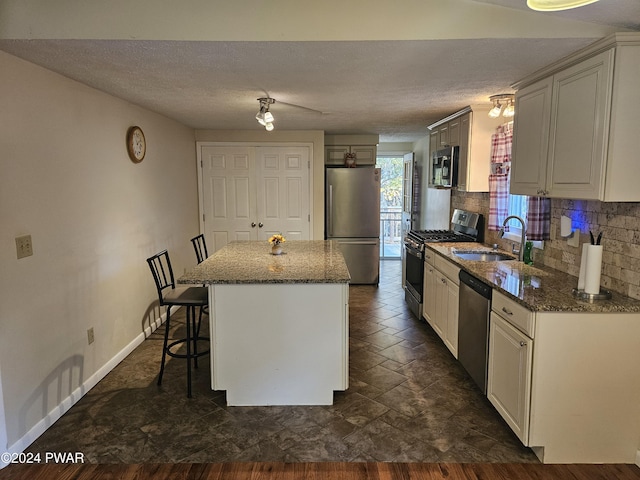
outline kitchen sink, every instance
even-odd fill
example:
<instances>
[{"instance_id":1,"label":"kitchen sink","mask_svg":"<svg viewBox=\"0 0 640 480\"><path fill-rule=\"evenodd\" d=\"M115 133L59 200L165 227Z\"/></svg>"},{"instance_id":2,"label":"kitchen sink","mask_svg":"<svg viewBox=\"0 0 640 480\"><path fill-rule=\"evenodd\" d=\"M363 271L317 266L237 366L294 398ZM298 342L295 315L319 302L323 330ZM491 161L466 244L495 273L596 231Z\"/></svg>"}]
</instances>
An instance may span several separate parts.
<instances>
[{"instance_id":1,"label":"kitchen sink","mask_svg":"<svg viewBox=\"0 0 640 480\"><path fill-rule=\"evenodd\" d=\"M495 261L516 260L516 258L512 256L505 254L497 252L491 251L453 251L453 254L464 260L479 261L483 261L487 262L491 261Z\"/></svg>"}]
</instances>

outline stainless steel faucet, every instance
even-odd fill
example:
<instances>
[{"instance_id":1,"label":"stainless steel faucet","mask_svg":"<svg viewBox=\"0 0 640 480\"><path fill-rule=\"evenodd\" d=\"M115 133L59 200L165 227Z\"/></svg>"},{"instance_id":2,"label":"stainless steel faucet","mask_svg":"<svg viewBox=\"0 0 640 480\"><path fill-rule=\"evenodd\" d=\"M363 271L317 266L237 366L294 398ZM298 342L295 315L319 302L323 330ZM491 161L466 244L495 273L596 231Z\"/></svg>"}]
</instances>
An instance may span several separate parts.
<instances>
[{"instance_id":1,"label":"stainless steel faucet","mask_svg":"<svg viewBox=\"0 0 640 480\"><path fill-rule=\"evenodd\" d=\"M512 248L512 253L517 254L520 261L523 261L524 257L524 251L526 230L526 226L524 221L520 216L510 215L504 220L502 228L500 230L500 237L502 238L505 232L504 228L510 219L514 219L518 220L521 224L521 232L520 247L518 252L516 252L514 244Z\"/></svg>"}]
</instances>

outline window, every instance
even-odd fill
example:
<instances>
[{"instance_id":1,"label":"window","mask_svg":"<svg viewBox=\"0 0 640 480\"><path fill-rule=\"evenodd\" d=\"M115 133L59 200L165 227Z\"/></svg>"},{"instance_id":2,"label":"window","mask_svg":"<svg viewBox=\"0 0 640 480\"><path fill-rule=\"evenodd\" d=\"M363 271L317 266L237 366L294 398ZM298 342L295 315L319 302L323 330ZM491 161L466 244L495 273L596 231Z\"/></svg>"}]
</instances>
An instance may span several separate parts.
<instances>
[{"instance_id":1,"label":"window","mask_svg":"<svg viewBox=\"0 0 640 480\"><path fill-rule=\"evenodd\" d=\"M509 215L515 215L526 221L527 205L528 197L523 195L515 195L509 194L509 205L508 209ZM514 239L519 240L521 233L521 226L520 222L514 219L508 221L509 232L505 233L505 238L510 238L512 234Z\"/></svg>"},{"instance_id":2,"label":"window","mask_svg":"<svg viewBox=\"0 0 640 480\"><path fill-rule=\"evenodd\" d=\"M518 216L527 222L528 196L522 195L515 195L509 194L509 204L508 209L509 215L514 215ZM515 241L519 242L521 237L521 226L520 222L514 219L508 221L509 232L505 232L504 239ZM533 244L535 248L543 248L543 241L534 241Z\"/></svg>"}]
</instances>

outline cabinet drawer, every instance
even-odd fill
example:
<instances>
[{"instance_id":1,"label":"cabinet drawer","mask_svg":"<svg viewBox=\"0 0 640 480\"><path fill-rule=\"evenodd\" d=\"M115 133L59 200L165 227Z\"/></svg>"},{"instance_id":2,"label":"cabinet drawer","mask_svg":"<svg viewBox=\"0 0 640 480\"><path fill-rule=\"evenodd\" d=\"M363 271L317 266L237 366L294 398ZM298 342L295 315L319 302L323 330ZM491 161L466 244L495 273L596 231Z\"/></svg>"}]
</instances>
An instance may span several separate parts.
<instances>
[{"instance_id":1,"label":"cabinet drawer","mask_svg":"<svg viewBox=\"0 0 640 480\"><path fill-rule=\"evenodd\" d=\"M432 266L435 266L435 257L438 255L431 250L427 248L425 248L424 255L424 261Z\"/></svg>"},{"instance_id":2,"label":"cabinet drawer","mask_svg":"<svg viewBox=\"0 0 640 480\"><path fill-rule=\"evenodd\" d=\"M435 267L457 285L459 285L459 267L454 264L440 255L436 255L435 262Z\"/></svg>"},{"instance_id":3,"label":"cabinet drawer","mask_svg":"<svg viewBox=\"0 0 640 480\"><path fill-rule=\"evenodd\" d=\"M534 323L535 315L534 313L505 295L494 289L492 297L492 310L506 320L515 327L533 339L534 334Z\"/></svg>"}]
</instances>

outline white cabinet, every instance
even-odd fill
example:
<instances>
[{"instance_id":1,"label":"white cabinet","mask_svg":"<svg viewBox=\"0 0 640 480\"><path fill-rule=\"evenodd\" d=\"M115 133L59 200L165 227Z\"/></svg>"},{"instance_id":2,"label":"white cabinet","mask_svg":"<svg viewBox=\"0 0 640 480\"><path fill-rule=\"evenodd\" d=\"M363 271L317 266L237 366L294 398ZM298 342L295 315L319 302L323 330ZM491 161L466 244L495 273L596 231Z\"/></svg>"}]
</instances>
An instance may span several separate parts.
<instances>
[{"instance_id":1,"label":"white cabinet","mask_svg":"<svg viewBox=\"0 0 640 480\"><path fill-rule=\"evenodd\" d=\"M352 153L356 155L356 164L361 166L364 165L375 165L377 148L374 144L369 146L325 146L325 165L345 165L345 155L348 153Z\"/></svg>"},{"instance_id":2,"label":"white cabinet","mask_svg":"<svg viewBox=\"0 0 640 480\"><path fill-rule=\"evenodd\" d=\"M487 394L488 398L517 436L524 444L528 445L531 375L533 344L532 340L494 312L492 312L490 322L488 376Z\"/></svg>"},{"instance_id":3,"label":"white cabinet","mask_svg":"<svg viewBox=\"0 0 640 480\"><path fill-rule=\"evenodd\" d=\"M434 263L435 257L436 254L427 249L425 252L423 289L423 316L435 331L436 305L436 271Z\"/></svg>"},{"instance_id":4,"label":"white cabinet","mask_svg":"<svg viewBox=\"0 0 640 480\"><path fill-rule=\"evenodd\" d=\"M345 155L349 153L355 154L357 166L370 165L376 165L377 147L379 140L379 135L325 135L325 165L342 166L345 164Z\"/></svg>"},{"instance_id":5,"label":"white cabinet","mask_svg":"<svg viewBox=\"0 0 640 480\"><path fill-rule=\"evenodd\" d=\"M431 252L427 251L432 261L425 261L423 297L423 315L442 340L453 355L457 359L458 335L458 312L459 282L458 275L459 269L456 265L442 257Z\"/></svg>"},{"instance_id":6,"label":"white cabinet","mask_svg":"<svg viewBox=\"0 0 640 480\"><path fill-rule=\"evenodd\" d=\"M640 94L637 87L637 80L640 76L640 35L625 36L616 34L575 55L557 63L535 76L520 82L516 96L511 181L511 193L577 199L596 199L604 201L640 201L640 191L629 174L633 169L638 147L637 132L631 126L640 123Z\"/></svg>"},{"instance_id":7,"label":"white cabinet","mask_svg":"<svg viewBox=\"0 0 640 480\"><path fill-rule=\"evenodd\" d=\"M640 429L640 372L637 367L640 363L640 313L540 312L531 311L494 288L490 322L487 397L525 446L530 446L544 463L634 463L638 446L638 433Z\"/></svg>"},{"instance_id":8,"label":"white cabinet","mask_svg":"<svg viewBox=\"0 0 640 480\"><path fill-rule=\"evenodd\" d=\"M457 190L471 192L488 192L488 180L490 171L491 137L499 125L506 123L506 118L488 118L489 106L470 106L428 127L431 131L430 138L430 155L434 151L447 145L459 147L457 171Z\"/></svg>"}]
</instances>

